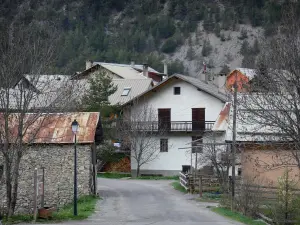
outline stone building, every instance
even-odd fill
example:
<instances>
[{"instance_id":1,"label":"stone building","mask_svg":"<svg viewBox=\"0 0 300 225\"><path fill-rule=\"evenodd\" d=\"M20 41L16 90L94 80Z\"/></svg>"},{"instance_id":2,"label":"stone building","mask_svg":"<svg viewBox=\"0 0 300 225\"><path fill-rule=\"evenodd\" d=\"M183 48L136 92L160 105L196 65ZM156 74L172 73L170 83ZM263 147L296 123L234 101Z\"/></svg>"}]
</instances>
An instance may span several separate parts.
<instances>
[{"instance_id":1,"label":"stone building","mask_svg":"<svg viewBox=\"0 0 300 225\"><path fill-rule=\"evenodd\" d=\"M44 200L45 206L50 206L59 207L65 204L72 202L73 198L74 164L74 136L71 129L71 123L75 118L79 124L79 130L77 134L77 160L78 182L78 196L87 195L92 194L96 189L96 179L94 154L95 144L99 139L99 129L101 137L101 125L99 121L99 113L68 113L60 114L56 113L41 116L30 125L26 134L23 139L26 149L20 164L19 177L18 199L16 209L16 213L32 213L33 209L34 189L34 172L36 167L38 170L39 186L38 207L41 206L41 198L42 192L41 175L44 167ZM5 169L2 169L2 177L0 172L0 208L5 206ZM13 131L20 124L14 123L19 114L12 114L11 127ZM0 169L5 168L2 154L0 154ZM0 114L0 128L3 123ZM24 118L28 118L33 114L27 114Z\"/></svg>"}]
</instances>

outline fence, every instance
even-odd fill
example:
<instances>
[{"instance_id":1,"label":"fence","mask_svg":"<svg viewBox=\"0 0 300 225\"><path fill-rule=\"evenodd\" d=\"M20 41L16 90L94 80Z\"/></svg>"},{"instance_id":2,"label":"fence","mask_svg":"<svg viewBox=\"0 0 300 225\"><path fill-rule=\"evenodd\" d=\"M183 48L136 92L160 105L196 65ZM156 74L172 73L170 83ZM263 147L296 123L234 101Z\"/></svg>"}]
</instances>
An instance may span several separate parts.
<instances>
[{"instance_id":1,"label":"fence","mask_svg":"<svg viewBox=\"0 0 300 225\"><path fill-rule=\"evenodd\" d=\"M202 193L206 191L215 191L219 190L219 183L218 178L212 176L202 175L195 175L188 173L190 174L185 174L182 172L180 172L179 177L181 186L185 188L188 191L192 193L194 193L196 192L200 194L201 197L202 195Z\"/></svg>"}]
</instances>

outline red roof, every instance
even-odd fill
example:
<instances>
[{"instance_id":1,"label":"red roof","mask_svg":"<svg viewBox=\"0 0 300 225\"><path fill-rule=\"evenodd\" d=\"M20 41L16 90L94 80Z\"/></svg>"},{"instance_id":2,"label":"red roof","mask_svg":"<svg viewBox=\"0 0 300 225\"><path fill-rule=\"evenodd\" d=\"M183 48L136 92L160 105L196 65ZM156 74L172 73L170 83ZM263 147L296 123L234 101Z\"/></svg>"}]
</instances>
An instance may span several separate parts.
<instances>
[{"instance_id":1,"label":"red roof","mask_svg":"<svg viewBox=\"0 0 300 225\"><path fill-rule=\"evenodd\" d=\"M74 142L74 136L71 129L71 124L75 118L79 124L79 129L77 135L77 143L93 143L95 138L95 133L99 118L99 113L95 112L81 112L79 113L55 113L43 114L27 113L24 118L23 128L24 132L23 141L26 143L45 144L49 143L62 144L70 144ZM9 131L10 143L14 143L17 139L17 134L20 123L21 114L15 113L13 114L9 114ZM4 132L4 125L5 121L3 112L0 115L0 134Z\"/></svg>"}]
</instances>

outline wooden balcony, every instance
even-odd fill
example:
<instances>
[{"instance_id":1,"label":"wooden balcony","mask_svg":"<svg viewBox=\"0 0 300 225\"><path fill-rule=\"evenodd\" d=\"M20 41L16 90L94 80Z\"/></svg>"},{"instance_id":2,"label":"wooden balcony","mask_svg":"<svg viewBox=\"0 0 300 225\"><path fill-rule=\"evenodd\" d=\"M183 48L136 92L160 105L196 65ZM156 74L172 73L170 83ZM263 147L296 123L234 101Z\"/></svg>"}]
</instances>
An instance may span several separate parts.
<instances>
[{"instance_id":1,"label":"wooden balcony","mask_svg":"<svg viewBox=\"0 0 300 225\"><path fill-rule=\"evenodd\" d=\"M126 129L133 129L137 130L153 132L163 130L161 131L172 132L199 132L212 130L215 121L169 121L171 122L165 121L161 122L157 121L143 121L139 122L135 121L134 122L130 121L119 121L119 126L126 126Z\"/></svg>"}]
</instances>

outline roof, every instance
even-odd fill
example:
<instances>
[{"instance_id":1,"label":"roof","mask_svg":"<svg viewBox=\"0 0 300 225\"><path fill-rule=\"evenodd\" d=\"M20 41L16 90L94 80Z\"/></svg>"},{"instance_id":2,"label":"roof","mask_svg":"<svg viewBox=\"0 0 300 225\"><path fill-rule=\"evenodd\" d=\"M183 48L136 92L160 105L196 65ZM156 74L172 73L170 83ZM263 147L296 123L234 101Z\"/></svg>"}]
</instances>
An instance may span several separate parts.
<instances>
[{"instance_id":1,"label":"roof","mask_svg":"<svg viewBox=\"0 0 300 225\"><path fill-rule=\"evenodd\" d=\"M133 65L129 64L121 64L113 63L97 62L93 62L93 66L96 65L101 65L101 66L109 68L112 67L129 68L127 67L132 68L136 70L143 71L143 65L139 65L139 64L131 66ZM161 73L150 67L148 67L148 71L151 73L161 74Z\"/></svg>"},{"instance_id":2,"label":"roof","mask_svg":"<svg viewBox=\"0 0 300 225\"><path fill-rule=\"evenodd\" d=\"M118 87L116 92L110 96L109 97L109 101L112 105L121 104L121 105L126 103L129 101L152 87L152 81L149 79L113 79L113 83ZM122 94L124 90L124 88L130 88L130 90L127 96L122 96Z\"/></svg>"},{"instance_id":3,"label":"roof","mask_svg":"<svg viewBox=\"0 0 300 225\"><path fill-rule=\"evenodd\" d=\"M50 90L54 90L59 88L67 82L70 78L70 76L68 75L24 75L25 79L27 79L37 90L41 91L45 90L49 91Z\"/></svg>"},{"instance_id":4,"label":"roof","mask_svg":"<svg viewBox=\"0 0 300 225\"><path fill-rule=\"evenodd\" d=\"M24 143L35 144L70 144L74 143L74 136L71 129L71 123L76 119L79 124L79 130L77 134L77 143L82 144L93 143L95 139L96 128L97 128L99 117L99 112L81 112L79 113L57 113L43 114L27 113L24 118L24 130L27 129L23 139ZM20 114L16 113L8 115L10 116L9 120L10 136L10 143L14 143L19 125ZM0 133L4 128L4 115L2 112L0 115Z\"/></svg>"},{"instance_id":5,"label":"roof","mask_svg":"<svg viewBox=\"0 0 300 225\"><path fill-rule=\"evenodd\" d=\"M236 69L230 72L227 76L231 75L235 70L236 72L236 70L240 72L246 76L251 80L252 78L256 76L256 74L257 74L255 69L243 68L236 68Z\"/></svg>"},{"instance_id":6,"label":"roof","mask_svg":"<svg viewBox=\"0 0 300 225\"><path fill-rule=\"evenodd\" d=\"M212 129L214 131L226 131L228 127L228 122L229 116L231 105L231 103L230 102L226 102L217 119Z\"/></svg>"},{"instance_id":7,"label":"roof","mask_svg":"<svg viewBox=\"0 0 300 225\"><path fill-rule=\"evenodd\" d=\"M126 79L149 79L143 75L143 65L139 65L123 64L112 63L98 62L93 62L92 67L74 75L73 76L74 79L79 78L81 78L88 75L93 72L99 69L100 66L108 70L117 75L121 78ZM148 67L148 72L150 73L154 73L158 75L164 75L150 67Z\"/></svg>"},{"instance_id":8,"label":"roof","mask_svg":"<svg viewBox=\"0 0 300 225\"><path fill-rule=\"evenodd\" d=\"M179 74L174 74L156 85L150 89L144 92L137 96L133 99L127 102L128 103L137 98L141 97L146 94L151 92L161 87L165 84L169 82L174 79L181 79L181 80L186 82L207 93L211 95L224 102L228 99L226 95L219 91L219 90L215 85L207 83L196 78Z\"/></svg>"},{"instance_id":9,"label":"roof","mask_svg":"<svg viewBox=\"0 0 300 225\"><path fill-rule=\"evenodd\" d=\"M222 101L226 102L228 100L227 96L223 93L219 91L219 90L215 85L207 83L204 81L202 81L199 79L192 77L179 74L176 74L170 77L171 79L173 76L181 79L193 85L203 91L217 98Z\"/></svg>"}]
</instances>

